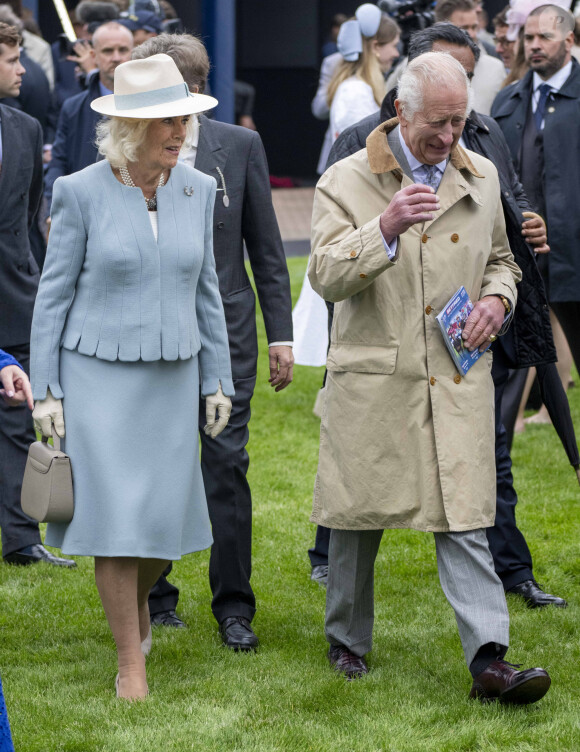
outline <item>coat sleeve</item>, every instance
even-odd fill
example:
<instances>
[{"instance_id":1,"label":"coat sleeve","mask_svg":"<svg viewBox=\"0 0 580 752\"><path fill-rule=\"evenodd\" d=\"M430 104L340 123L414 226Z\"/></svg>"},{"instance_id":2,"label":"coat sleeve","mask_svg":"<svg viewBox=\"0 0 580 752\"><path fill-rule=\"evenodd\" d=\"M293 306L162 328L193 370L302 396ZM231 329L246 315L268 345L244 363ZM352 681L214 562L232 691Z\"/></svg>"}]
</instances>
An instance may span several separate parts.
<instances>
[{"instance_id":1,"label":"coat sleeve","mask_svg":"<svg viewBox=\"0 0 580 752\"><path fill-rule=\"evenodd\" d=\"M311 104L311 110L314 117L321 120L328 119L330 110L327 101L327 89L334 69L327 57L323 59L321 66L318 87Z\"/></svg>"},{"instance_id":2,"label":"coat sleeve","mask_svg":"<svg viewBox=\"0 0 580 752\"><path fill-rule=\"evenodd\" d=\"M5 351L0 350L0 370L7 366L12 365L17 366L22 369L22 367L18 361Z\"/></svg>"},{"instance_id":3,"label":"coat sleeve","mask_svg":"<svg viewBox=\"0 0 580 752\"><path fill-rule=\"evenodd\" d=\"M39 207L42 195L44 174L42 156L42 131L39 123L35 121L34 165L32 179L29 194L28 217L28 225L30 229Z\"/></svg>"},{"instance_id":4,"label":"coat sleeve","mask_svg":"<svg viewBox=\"0 0 580 752\"><path fill-rule=\"evenodd\" d=\"M212 179L212 185L208 192L205 214L204 243L204 257L197 284L196 301L196 311L198 328L200 333L201 345L199 356L201 383L201 393L203 397L216 393L220 382L224 394L228 396L234 395L229 348L224 311L218 284L213 248L213 216L216 192L216 182Z\"/></svg>"},{"instance_id":5,"label":"coat sleeve","mask_svg":"<svg viewBox=\"0 0 580 752\"><path fill-rule=\"evenodd\" d=\"M261 139L257 133L253 136L247 164L242 217L242 233L248 254L265 325L268 342L289 341L293 340L290 282L284 250L272 202L268 167L265 153Z\"/></svg>"},{"instance_id":6,"label":"coat sleeve","mask_svg":"<svg viewBox=\"0 0 580 752\"><path fill-rule=\"evenodd\" d=\"M31 380L34 399L45 399L48 387L57 400L64 396L59 379L60 344L67 314L74 297L77 280L85 258L87 235L78 199L68 181L64 179L55 183L51 229L45 262L34 309L31 336Z\"/></svg>"},{"instance_id":7,"label":"coat sleeve","mask_svg":"<svg viewBox=\"0 0 580 752\"><path fill-rule=\"evenodd\" d=\"M53 187L55 182L58 178L69 174L68 157L67 153L68 143L68 133L71 120L69 111L65 103L61 111L56 128L56 131L52 148L52 156L46 174L44 193L47 201L48 210L50 210L53 193Z\"/></svg>"},{"instance_id":8,"label":"coat sleeve","mask_svg":"<svg viewBox=\"0 0 580 752\"><path fill-rule=\"evenodd\" d=\"M373 129L380 124L380 116L378 112L376 115L372 115L365 118L360 122L344 130L338 137L332 146L325 168L326 169L342 159L364 148L366 144L366 139Z\"/></svg>"},{"instance_id":9,"label":"coat sleeve","mask_svg":"<svg viewBox=\"0 0 580 752\"><path fill-rule=\"evenodd\" d=\"M533 211L527 196L517 174L508 145L501 129L497 123L491 118L486 118L485 121L493 135L493 143L499 151L498 157L500 161L496 165L501 163L505 165L505 174L513 196L521 212L526 211Z\"/></svg>"},{"instance_id":10,"label":"coat sleeve","mask_svg":"<svg viewBox=\"0 0 580 752\"><path fill-rule=\"evenodd\" d=\"M480 292L480 299L489 295L502 295L512 301L512 312L517 304L517 290L516 285L522 278L521 272L515 261L507 239L504 213L501 201L499 186L498 185L496 204L495 218L492 233L491 251L485 269ZM504 333L511 318L511 316L500 333Z\"/></svg>"},{"instance_id":11,"label":"coat sleeve","mask_svg":"<svg viewBox=\"0 0 580 752\"><path fill-rule=\"evenodd\" d=\"M395 257L391 262L385 249L378 216L357 228L340 198L346 189L346 185L341 192L337 186L337 168L331 168L321 178L316 187L313 209L311 255L308 270L309 279L314 290L326 301L337 302L348 298L360 292L370 285L377 276L394 265L399 257L399 240Z\"/></svg>"}]
</instances>

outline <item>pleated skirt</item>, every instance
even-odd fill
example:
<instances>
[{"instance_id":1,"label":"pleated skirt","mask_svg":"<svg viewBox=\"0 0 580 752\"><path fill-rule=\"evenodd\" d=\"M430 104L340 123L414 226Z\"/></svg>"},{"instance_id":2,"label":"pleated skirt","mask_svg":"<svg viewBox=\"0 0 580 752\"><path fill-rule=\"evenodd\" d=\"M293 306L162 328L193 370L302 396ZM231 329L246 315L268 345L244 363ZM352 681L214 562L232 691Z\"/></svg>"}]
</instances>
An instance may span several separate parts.
<instances>
[{"instance_id":1,"label":"pleated skirt","mask_svg":"<svg viewBox=\"0 0 580 752\"><path fill-rule=\"evenodd\" d=\"M184 554L208 548L213 542L199 459L198 417L199 403L199 370L197 358L174 361L135 362L107 361L61 348L60 369L66 435L63 448L71 458L75 506L73 520L67 524L48 523L45 544L62 549L63 554L114 557L133 557L178 560Z\"/></svg>"}]
</instances>

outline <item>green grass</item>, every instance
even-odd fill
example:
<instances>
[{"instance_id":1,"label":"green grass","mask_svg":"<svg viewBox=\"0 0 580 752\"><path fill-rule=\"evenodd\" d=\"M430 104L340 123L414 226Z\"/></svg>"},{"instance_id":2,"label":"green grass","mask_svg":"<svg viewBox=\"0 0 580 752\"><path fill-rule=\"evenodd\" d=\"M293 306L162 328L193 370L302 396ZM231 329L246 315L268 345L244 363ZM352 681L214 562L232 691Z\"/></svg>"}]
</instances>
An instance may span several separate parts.
<instances>
[{"instance_id":1,"label":"green grass","mask_svg":"<svg viewBox=\"0 0 580 752\"><path fill-rule=\"evenodd\" d=\"M259 606L254 625L262 643L258 655L236 655L222 648L211 612L206 553L186 557L174 569L174 578L181 590L180 613L190 626L188 630L155 629L153 651L148 660L149 699L129 706L114 699L115 652L94 584L91 560L78 558L78 570L64 571L41 565L29 568L0 566L0 667L16 749L23 752L154 752L268 750L435 752L460 751L558 752L578 749L580 743L578 605L580 601L578 526L580 490L553 429L544 426L530 427L516 441L513 453L516 486L519 492L518 520L533 553L537 579L553 592L570 599L568 610L531 611L515 598L509 598L512 627L511 660L548 668L554 684L544 701L522 709L480 705L467 699L471 679L465 667L453 615L439 588L432 536L408 531L386 532L377 563L375 644L367 678L349 684L329 670L323 633L324 591L310 580L306 549L312 544L314 529L308 520L317 461L318 423L311 411L323 370L297 367L293 386L276 395L267 383L266 341L261 328L259 380L253 404L250 477L254 501L253 583ZM294 300L300 289L306 259L289 259ZM580 386L569 392L574 419L580 435Z\"/></svg>"}]
</instances>

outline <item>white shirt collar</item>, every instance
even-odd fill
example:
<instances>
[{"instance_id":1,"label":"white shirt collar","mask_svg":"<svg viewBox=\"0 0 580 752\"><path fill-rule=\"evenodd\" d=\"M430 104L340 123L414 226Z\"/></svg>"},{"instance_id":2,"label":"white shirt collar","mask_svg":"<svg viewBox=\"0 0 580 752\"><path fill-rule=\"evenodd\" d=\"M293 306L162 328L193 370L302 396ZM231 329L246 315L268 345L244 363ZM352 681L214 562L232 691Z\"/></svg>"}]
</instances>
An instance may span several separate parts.
<instances>
[{"instance_id":1,"label":"white shirt collar","mask_svg":"<svg viewBox=\"0 0 580 752\"><path fill-rule=\"evenodd\" d=\"M572 62L571 60L565 65L550 78L544 81L537 72L533 72L533 91L536 92L541 84L545 83L551 87L553 91L559 91L567 80L571 73L572 67Z\"/></svg>"},{"instance_id":2,"label":"white shirt collar","mask_svg":"<svg viewBox=\"0 0 580 752\"><path fill-rule=\"evenodd\" d=\"M425 164L416 159L409 149L405 141L400 127L398 127L398 133L401 146L406 157L410 168L413 173ZM443 174L447 165L447 158L434 166Z\"/></svg>"},{"instance_id":3,"label":"white shirt collar","mask_svg":"<svg viewBox=\"0 0 580 752\"><path fill-rule=\"evenodd\" d=\"M193 115L193 133L191 141L190 146L197 148L199 140L200 127L200 123L198 115Z\"/></svg>"}]
</instances>

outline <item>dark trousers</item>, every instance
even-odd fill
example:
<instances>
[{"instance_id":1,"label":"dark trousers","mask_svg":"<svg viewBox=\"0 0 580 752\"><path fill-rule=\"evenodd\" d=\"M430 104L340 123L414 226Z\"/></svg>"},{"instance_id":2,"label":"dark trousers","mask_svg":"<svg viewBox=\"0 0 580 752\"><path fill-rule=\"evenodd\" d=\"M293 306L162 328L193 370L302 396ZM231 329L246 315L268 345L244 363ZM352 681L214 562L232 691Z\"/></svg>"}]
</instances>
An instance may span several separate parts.
<instances>
[{"instance_id":1,"label":"dark trousers","mask_svg":"<svg viewBox=\"0 0 580 752\"><path fill-rule=\"evenodd\" d=\"M328 565L328 555L331 529L318 525L316 530L315 543L314 547L308 550L311 566L314 567L320 565Z\"/></svg>"},{"instance_id":2,"label":"dark trousers","mask_svg":"<svg viewBox=\"0 0 580 752\"><path fill-rule=\"evenodd\" d=\"M494 346L494 360L492 372L495 388L495 409L496 492L497 500L495 526L487 529L486 533L496 572L506 590L526 580L533 578L531 554L524 537L517 527L515 516L517 496L514 486L506 431L502 422L502 404L505 387L508 380L510 359L504 350L510 341L509 337L504 344L500 339ZM328 564L328 553L330 530L318 525L314 548L309 550L311 565Z\"/></svg>"},{"instance_id":3,"label":"dark trousers","mask_svg":"<svg viewBox=\"0 0 580 752\"><path fill-rule=\"evenodd\" d=\"M30 545L40 543L38 523L25 515L21 508L21 486L29 445L36 440L31 414L28 406L9 407L0 399L0 522L2 546L2 552L4 556ZM29 344L8 347L9 353L17 359L27 373L29 373Z\"/></svg>"},{"instance_id":4,"label":"dark trousers","mask_svg":"<svg viewBox=\"0 0 580 752\"><path fill-rule=\"evenodd\" d=\"M506 441L509 453L512 447L515 425L529 369L525 368L510 370L505 386L501 402L501 420L506 432Z\"/></svg>"},{"instance_id":5,"label":"dark trousers","mask_svg":"<svg viewBox=\"0 0 580 752\"><path fill-rule=\"evenodd\" d=\"M252 512L250 489L246 476L250 460L245 447L249 438L250 403L255 386L256 376L243 379L234 379L235 395L232 399L232 411L229 423L222 433L214 440L206 436L202 430L205 423L205 400L200 400L201 465L214 541L211 551L209 573L210 585L212 592L212 612L219 623L229 616L243 616L251 621L255 613L255 597L250 584L251 568ZM166 580L166 575L172 569L170 565L150 592L149 605L151 614L176 609L179 593L178 589Z\"/></svg>"},{"instance_id":6,"label":"dark trousers","mask_svg":"<svg viewBox=\"0 0 580 752\"><path fill-rule=\"evenodd\" d=\"M500 342L494 348L494 359L492 372L495 388L495 424L496 430L495 443L496 465L496 517L494 527L485 529L494 563L494 567L506 590L526 580L533 579L531 554L523 535L517 527L515 513L517 494L513 485L512 464L507 442L507 434L502 422L502 401L509 374L509 361Z\"/></svg>"}]
</instances>

